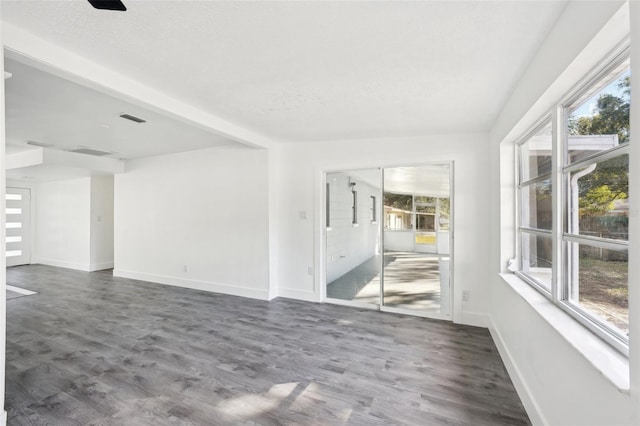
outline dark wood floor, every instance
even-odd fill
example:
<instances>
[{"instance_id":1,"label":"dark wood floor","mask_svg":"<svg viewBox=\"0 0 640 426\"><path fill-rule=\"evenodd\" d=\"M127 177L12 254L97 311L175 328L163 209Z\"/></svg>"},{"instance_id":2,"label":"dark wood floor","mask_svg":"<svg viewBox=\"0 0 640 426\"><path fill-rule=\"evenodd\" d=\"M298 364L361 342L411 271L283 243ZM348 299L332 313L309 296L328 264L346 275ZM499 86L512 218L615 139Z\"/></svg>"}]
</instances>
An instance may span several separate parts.
<instances>
[{"instance_id":1,"label":"dark wood floor","mask_svg":"<svg viewBox=\"0 0 640 426\"><path fill-rule=\"evenodd\" d=\"M487 330L402 315L281 299L265 302L111 277L109 272L89 273L36 265L7 269L7 283L40 293L8 301L6 400L9 424L110 425L216 425L237 424L244 425L309 424L521 425L530 424Z\"/></svg>"}]
</instances>

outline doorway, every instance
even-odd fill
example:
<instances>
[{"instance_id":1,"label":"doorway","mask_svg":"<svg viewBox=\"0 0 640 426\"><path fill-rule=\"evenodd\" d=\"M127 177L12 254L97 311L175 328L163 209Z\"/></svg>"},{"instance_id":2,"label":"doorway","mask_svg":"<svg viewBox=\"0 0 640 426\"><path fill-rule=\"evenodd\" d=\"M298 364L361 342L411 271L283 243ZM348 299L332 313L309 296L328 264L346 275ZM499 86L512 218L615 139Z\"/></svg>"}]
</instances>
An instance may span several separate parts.
<instances>
[{"instance_id":1,"label":"doorway","mask_svg":"<svg viewBox=\"0 0 640 426\"><path fill-rule=\"evenodd\" d=\"M334 171L325 173L326 228L325 249L325 301L335 303L444 319L451 319L451 293L450 289L452 232L452 163L440 163L415 166Z\"/></svg>"}]
</instances>

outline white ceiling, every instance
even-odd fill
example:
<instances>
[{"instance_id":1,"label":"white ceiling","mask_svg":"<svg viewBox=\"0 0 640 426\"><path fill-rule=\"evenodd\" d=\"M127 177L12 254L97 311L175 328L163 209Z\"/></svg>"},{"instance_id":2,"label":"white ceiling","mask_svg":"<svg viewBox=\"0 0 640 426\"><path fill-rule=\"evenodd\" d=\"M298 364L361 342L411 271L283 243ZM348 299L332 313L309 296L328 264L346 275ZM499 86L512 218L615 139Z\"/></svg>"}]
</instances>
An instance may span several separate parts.
<instances>
[{"instance_id":1,"label":"white ceiling","mask_svg":"<svg viewBox=\"0 0 640 426\"><path fill-rule=\"evenodd\" d=\"M167 93L183 101L279 141L300 141L417 136L436 133L489 131L503 103L565 5L567 1L295 2L146 1L125 0L128 12L96 11L85 1L2 1L2 19L23 29Z\"/></svg>"},{"instance_id":2,"label":"white ceiling","mask_svg":"<svg viewBox=\"0 0 640 426\"><path fill-rule=\"evenodd\" d=\"M403 194L411 194L441 197L449 197L451 189L450 186L450 164L429 164L431 165L400 167L396 167L384 168L384 191ZM380 188L381 176L381 169L377 168L360 169L337 172L335 173L354 177L361 180L376 188Z\"/></svg>"},{"instance_id":3,"label":"white ceiling","mask_svg":"<svg viewBox=\"0 0 640 426\"><path fill-rule=\"evenodd\" d=\"M185 151L231 143L229 140L182 122L123 101L7 58L4 69L13 75L5 81L6 113L6 135L9 153L30 148L26 141L33 141L52 145L56 148L68 150L83 147L115 153L107 157L127 159ZM139 124L119 117L123 112L145 119L147 123Z\"/></svg>"}]
</instances>

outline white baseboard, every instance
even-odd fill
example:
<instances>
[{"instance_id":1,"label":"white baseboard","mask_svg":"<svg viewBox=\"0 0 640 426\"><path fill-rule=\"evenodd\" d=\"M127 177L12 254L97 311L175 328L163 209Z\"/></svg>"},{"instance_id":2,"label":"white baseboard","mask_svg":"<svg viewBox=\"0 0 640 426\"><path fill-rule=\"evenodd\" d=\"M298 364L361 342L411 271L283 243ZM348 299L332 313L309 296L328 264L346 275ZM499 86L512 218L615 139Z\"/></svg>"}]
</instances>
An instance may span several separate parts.
<instances>
[{"instance_id":1,"label":"white baseboard","mask_svg":"<svg viewBox=\"0 0 640 426\"><path fill-rule=\"evenodd\" d=\"M531 421L534 426L548 424L537 403L533 397L520 370L514 361L498 330L492 320L490 320L489 330L503 362L518 394Z\"/></svg>"},{"instance_id":2,"label":"white baseboard","mask_svg":"<svg viewBox=\"0 0 640 426\"><path fill-rule=\"evenodd\" d=\"M113 274L115 277L119 277L168 285L199 290L214 292L262 300L269 300L269 291L266 289L256 289L206 281L194 280L183 278L153 274L118 269L114 269Z\"/></svg>"},{"instance_id":3,"label":"white baseboard","mask_svg":"<svg viewBox=\"0 0 640 426\"><path fill-rule=\"evenodd\" d=\"M25 289L24 289L7 284L6 287L6 289L20 294L26 295L30 295L37 294L37 292L32 291Z\"/></svg>"},{"instance_id":4,"label":"white baseboard","mask_svg":"<svg viewBox=\"0 0 640 426\"><path fill-rule=\"evenodd\" d=\"M279 288L277 292L278 297L280 297L299 300L313 302L319 302L319 298L314 292L301 290L291 289L287 289Z\"/></svg>"},{"instance_id":5,"label":"white baseboard","mask_svg":"<svg viewBox=\"0 0 640 426\"><path fill-rule=\"evenodd\" d=\"M489 328L491 322L490 318L487 314L471 312L465 312L463 311L462 315L462 319L461 323L465 325L469 325L474 326L485 328Z\"/></svg>"},{"instance_id":6,"label":"white baseboard","mask_svg":"<svg viewBox=\"0 0 640 426\"><path fill-rule=\"evenodd\" d=\"M71 269L89 272L91 271L91 265L83 263L71 262L54 259L44 258L35 258L32 263L35 264L41 264L45 265L58 267Z\"/></svg>"},{"instance_id":7,"label":"white baseboard","mask_svg":"<svg viewBox=\"0 0 640 426\"><path fill-rule=\"evenodd\" d=\"M6 411L0 411L0 426L6 426L7 422L7 415Z\"/></svg>"},{"instance_id":8,"label":"white baseboard","mask_svg":"<svg viewBox=\"0 0 640 426\"><path fill-rule=\"evenodd\" d=\"M90 264L90 271L97 271L114 268L114 261L108 261L106 262L99 262Z\"/></svg>"},{"instance_id":9,"label":"white baseboard","mask_svg":"<svg viewBox=\"0 0 640 426\"><path fill-rule=\"evenodd\" d=\"M112 261L92 263L88 264L73 262L63 261L54 259L42 258L37 258L33 260L32 264L41 264L45 265L65 268L79 270L89 272L97 271L101 270L110 269L114 267L114 262Z\"/></svg>"}]
</instances>

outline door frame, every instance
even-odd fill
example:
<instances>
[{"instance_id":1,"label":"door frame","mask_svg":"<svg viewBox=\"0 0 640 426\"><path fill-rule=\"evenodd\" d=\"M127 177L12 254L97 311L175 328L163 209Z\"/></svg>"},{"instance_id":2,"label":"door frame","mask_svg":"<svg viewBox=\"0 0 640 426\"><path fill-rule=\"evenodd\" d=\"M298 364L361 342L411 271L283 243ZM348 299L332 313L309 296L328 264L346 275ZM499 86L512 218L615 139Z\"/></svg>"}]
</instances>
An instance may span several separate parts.
<instances>
[{"instance_id":1,"label":"door frame","mask_svg":"<svg viewBox=\"0 0 640 426\"><path fill-rule=\"evenodd\" d=\"M455 160L423 162L414 163L406 162L397 163L361 164L333 166L316 165L314 173L315 182L316 218L315 222L316 229L314 245L316 249L315 256L314 292L318 294L320 302L381 311L456 322L455 318L462 318L462 303L458 304L454 302L455 272ZM449 300L450 314L443 314L415 311L401 308L385 307L383 303L384 279L383 275L384 269L381 269L380 304L372 304L328 298L326 294L326 251L327 237L326 214L326 180L327 174L353 170L372 169L380 169L381 189L382 195L384 191L384 170L389 168L402 167L418 167L432 165L449 165L450 198L449 267ZM379 227L382 254L384 253L384 220L383 197L379 197L379 208L380 214ZM385 256L381 255L381 267Z\"/></svg>"}]
</instances>

